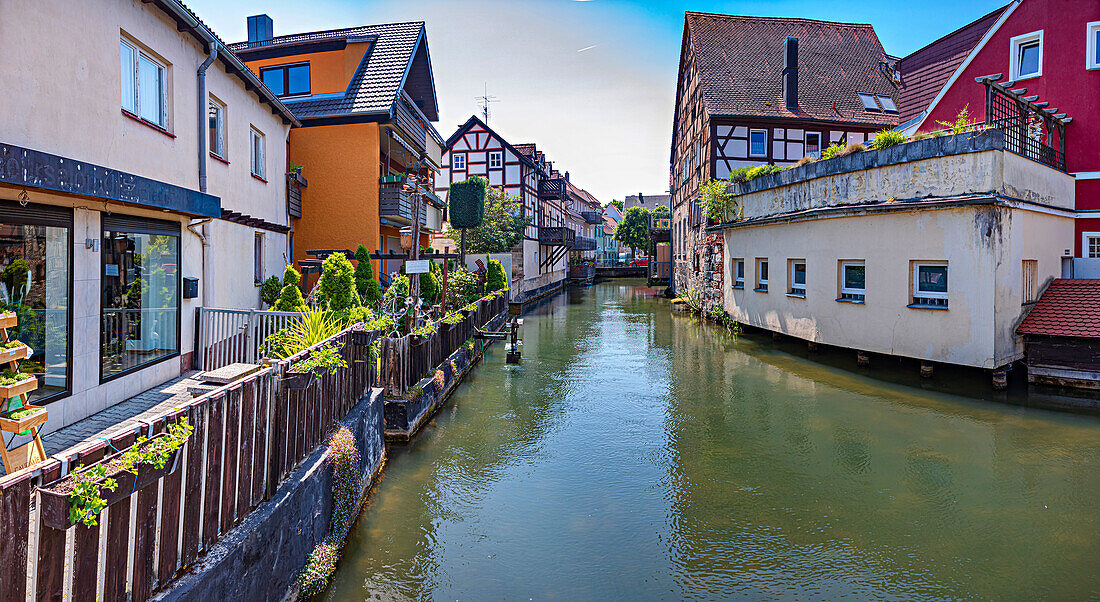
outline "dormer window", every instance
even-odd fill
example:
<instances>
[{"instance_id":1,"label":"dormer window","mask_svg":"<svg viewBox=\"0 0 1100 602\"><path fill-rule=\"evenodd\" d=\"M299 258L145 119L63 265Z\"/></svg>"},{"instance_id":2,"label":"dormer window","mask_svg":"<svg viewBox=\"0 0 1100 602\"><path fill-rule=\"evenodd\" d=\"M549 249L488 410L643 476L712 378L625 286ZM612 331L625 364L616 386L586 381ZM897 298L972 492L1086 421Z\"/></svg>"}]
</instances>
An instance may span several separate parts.
<instances>
[{"instance_id":1,"label":"dormer window","mask_svg":"<svg viewBox=\"0 0 1100 602\"><path fill-rule=\"evenodd\" d=\"M864 107L865 111L874 112L880 112L881 110L878 104L875 100L874 95L866 93L857 93L858 96Z\"/></svg>"},{"instance_id":2,"label":"dormer window","mask_svg":"<svg viewBox=\"0 0 1100 602\"><path fill-rule=\"evenodd\" d=\"M884 95L876 95L876 99L878 100L880 105L884 111L889 113L893 112L894 113L898 112L896 104L890 96Z\"/></svg>"},{"instance_id":3,"label":"dormer window","mask_svg":"<svg viewBox=\"0 0 1100 602\"><path fill-rule=\"evenodd\" d=\"M295 64L261 68L260 73L263 83L277 96L283 97L307 95L311 94L310 81L310 64L307 62Z\"/></svg>"},{"instance_id":4,"label":"dormer window","mask_svg":"<svg viewBox=\"0 0 1100 602\"><path fill-rule=\"evenodd\" d=\"M1017 80L1040 76L1042 72L1042 64L1043 30L1014 37L1010 40L1010 76L1012 80Z\"/></svg>"},{"instance_id":5,"label":"dormer window","mask_svg":"<svg viewBox=\"0 0 1100 602\"><path fill-rule=\"evenodd\" d=\"M896 104L891 96L882 94L860 93L856 93L867 112L874 112L897 113L898 111Z\"/></svg>"}]
</instances>

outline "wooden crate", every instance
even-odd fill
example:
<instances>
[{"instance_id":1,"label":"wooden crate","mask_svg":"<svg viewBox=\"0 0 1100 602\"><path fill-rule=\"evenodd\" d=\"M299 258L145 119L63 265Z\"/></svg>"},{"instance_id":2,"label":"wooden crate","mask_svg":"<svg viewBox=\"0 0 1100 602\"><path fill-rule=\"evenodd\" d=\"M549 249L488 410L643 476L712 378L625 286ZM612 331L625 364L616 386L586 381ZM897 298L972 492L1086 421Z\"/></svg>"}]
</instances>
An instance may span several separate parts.
<instances>
[{"instance_id":1,"label":"wooden crate","mask_svg":"<svg viewBox=\"0 0 1100 602\"><path fill-rule=\"evenodd\" d=\"M0 328L15 328L18 324L18 319L16 313L7 313L5 314L0 314Z\"/></svg>"},{"instance_id":2,"label":"wooden crate","mask_svg":"<svg viewBox=\"0 0 1100 602\"><path fill-rule=\"evenodd\" d=\"M31 376L27 379L18 383L11 385L0 385L0 399L9 399L37 389L38 385L36 377Z\"/></svg>"},{"instance_id":3,"label":"wooden crate","mask_svg":"<svg viewBox=\"0 0 1100 602\"><path fill-rule=\"evenodd\" d=\"M48 420L48 413L45 408L39 406L27 405L22 409L34 409L39 411L16 420L0 415L0 430L8 432L18 433L43 424Z\"/></svg>"},{"instance_id":4,"label":"wooden crate","mask_svg":"<svg viewBox=\"0 0 1100 602\"><path fill-rule=\"evenodd\" d=\"M16 361L28 358L30 354L30 348L24 344L23 346L0 351L0 365L13 361Z\"/></svg>"}]
</instances>

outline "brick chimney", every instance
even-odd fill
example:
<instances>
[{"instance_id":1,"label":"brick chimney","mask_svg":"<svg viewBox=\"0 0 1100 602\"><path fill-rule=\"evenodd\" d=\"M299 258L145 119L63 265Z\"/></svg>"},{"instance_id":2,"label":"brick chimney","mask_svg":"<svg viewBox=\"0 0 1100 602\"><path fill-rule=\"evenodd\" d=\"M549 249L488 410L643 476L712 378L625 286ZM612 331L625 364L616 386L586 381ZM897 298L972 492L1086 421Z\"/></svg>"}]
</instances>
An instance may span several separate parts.
<instances>
[{"instance_id":1,"label":"brick chimney","mask_svg":"<svg viewBox=\"0 0 1100 602\"><path fill-rule=\"evenodd\" d=\"M783 95L786 108L793 110L798 108L798 38L791 36L786 38L785 43L785 57L783 73Z\"/></svg>"}]
</instances>

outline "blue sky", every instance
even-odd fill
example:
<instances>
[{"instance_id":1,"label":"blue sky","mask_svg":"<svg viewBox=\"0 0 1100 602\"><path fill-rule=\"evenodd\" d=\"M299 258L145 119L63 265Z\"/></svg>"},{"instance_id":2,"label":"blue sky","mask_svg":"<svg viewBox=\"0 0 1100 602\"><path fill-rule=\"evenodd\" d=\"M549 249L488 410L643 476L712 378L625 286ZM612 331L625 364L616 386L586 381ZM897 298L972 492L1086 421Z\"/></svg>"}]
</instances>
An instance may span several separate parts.
<instances>
[{"instance_id":1,"label":"blue sky","mask_svg":"<svg viewBox=\"0 0 1100 602\"><path fill-rule=\"evenodd\" d=\"M492 105L491 126L513 143L537 142L559 169L570 171L571 179L604 202L630 194L663 192L668 186L668 160L677 65L685 10L747 15L799 17L873 24L887 52L901 57L1004 4L1007 0L911 0L906 2L855 0L698 1L694 2L606 0L378 0L368 2L341 0L275 0L261 1L187 0L187 4L226 41L239 41L246 37L245 18L262 12L273 16L275 35L393 21L425 20L441 115L436 127L445 138L478 109L475 99L485 87L500 101Z\"/></svg>"}]
</instances>

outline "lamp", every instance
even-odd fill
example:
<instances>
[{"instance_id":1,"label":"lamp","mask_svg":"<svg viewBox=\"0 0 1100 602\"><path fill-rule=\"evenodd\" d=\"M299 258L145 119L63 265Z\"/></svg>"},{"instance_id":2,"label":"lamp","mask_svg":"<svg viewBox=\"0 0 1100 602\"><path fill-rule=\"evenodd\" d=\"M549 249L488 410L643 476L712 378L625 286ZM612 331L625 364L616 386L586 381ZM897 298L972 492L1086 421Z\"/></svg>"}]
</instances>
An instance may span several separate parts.
<instances>
[{"instance_id":1,"label":"lamp","mask_svg":"<svg viewBox=\"0 0 1100 602\"><path fill-rule=\"evenodd\" d=\"M412 228L408 227L400 229L400 244L403 250L407 253L412 249Z\"/></svg>"}]
</instances>

